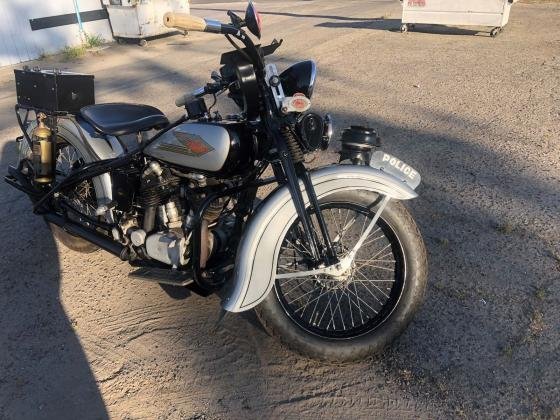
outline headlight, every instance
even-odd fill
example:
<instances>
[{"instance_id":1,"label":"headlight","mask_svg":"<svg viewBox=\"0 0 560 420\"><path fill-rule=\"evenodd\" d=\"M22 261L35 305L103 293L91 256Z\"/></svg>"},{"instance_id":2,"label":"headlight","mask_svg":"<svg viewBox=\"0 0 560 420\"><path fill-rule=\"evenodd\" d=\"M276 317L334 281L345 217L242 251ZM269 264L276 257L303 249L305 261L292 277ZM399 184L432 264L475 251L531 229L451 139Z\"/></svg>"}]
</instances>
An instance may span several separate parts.
<instances>
[{"instance_id":1,"label":"headlight","mask_svg":"<svg viewBox=\"0 0 560 420\"><path fill-rule=\"evenodd\" d=\"M317 67L314 61L310 60L297 63L290 67L280 74L280 77L285 96L293 96L297 93L302 93L311 100L317 77Z\"/></svg>"}]
</instances>

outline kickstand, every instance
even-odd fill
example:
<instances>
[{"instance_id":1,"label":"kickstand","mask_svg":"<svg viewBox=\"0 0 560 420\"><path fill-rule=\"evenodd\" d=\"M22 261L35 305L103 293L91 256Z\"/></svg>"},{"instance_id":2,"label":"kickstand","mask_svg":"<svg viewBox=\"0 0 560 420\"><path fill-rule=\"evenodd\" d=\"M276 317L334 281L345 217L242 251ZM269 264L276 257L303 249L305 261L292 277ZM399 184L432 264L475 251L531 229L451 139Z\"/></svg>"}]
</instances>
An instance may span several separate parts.
<instances>
[{"instance_id":1,"label":"kickstand","mask_svg":"<svg viewBox=\"0 0 560 420\"><path fill-rule=\"evenodd\" d=\"M222 308L221 307L218 319L214 327L213 332L217 332L219 329L223 321L228 313L229 312Z\"/></svg>"}]
</instances>

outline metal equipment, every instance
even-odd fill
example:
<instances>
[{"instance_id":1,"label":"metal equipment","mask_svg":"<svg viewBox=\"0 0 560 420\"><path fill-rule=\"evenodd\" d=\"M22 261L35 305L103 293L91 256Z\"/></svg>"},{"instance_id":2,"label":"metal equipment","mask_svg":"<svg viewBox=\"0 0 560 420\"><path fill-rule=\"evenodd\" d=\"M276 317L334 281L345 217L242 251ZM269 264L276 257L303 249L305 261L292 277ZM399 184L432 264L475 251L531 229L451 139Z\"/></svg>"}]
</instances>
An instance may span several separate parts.
<instances>
[{"instance_id":1,"label":"metal equipment","mask_svg":"<svg viewBox=\"0 0 560 420\"><path fill-rule=\"evenodd\" d=\"M406 32L411 29L413 29L415 24L431 24L446 25L469 26L485 26L493 28L490 33L491 37L496 37L503 29L508 22L512 5L519 0L400 0L403 6L403 10L401 32Z\"/></svg>"},{"instance_id":2,"label":"metal equipment","mask_svg":"<svg viewBox=\"0 0 560 420\"><path fill-rule=\"evenodd\" d=\"M176 31L163 25L163 15L168 12L175 12L190 13L189 0L102 0L104 5L106 5L114 37L119 43L126 39L138 39L139 46L147 46L147 38Z\"/></svg>"}]
</instances>

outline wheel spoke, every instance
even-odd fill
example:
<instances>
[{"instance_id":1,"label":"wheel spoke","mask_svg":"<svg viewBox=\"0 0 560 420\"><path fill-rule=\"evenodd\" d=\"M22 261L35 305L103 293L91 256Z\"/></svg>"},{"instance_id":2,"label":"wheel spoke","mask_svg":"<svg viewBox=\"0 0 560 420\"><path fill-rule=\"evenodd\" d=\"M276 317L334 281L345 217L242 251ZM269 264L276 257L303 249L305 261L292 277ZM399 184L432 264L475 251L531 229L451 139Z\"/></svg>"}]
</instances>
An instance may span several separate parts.
<instances>
[{"instance_id":1,"label":"wheel spoke","mask_svg":"<svg viewBox=\"0 0 560 420\"><path fill-rule=\"evenodd\" d=\"M302 255L302 256L307 255L312 255L305 249L303 249L303 250L299 248L289 240L287 238L286 241L289 245L293 246L292 247L291 249L296 251Z\"/></svg>"},{"instance_id":2,"label":"wheel spoke","mask_svg":"<svg viewBox=\"0 0 560 420\"><path fill-rule=\"evenodd\" d=\"M343 296L342 290L341 293L340 298L338 298L337 304L335 308L335 312L338 310L340 317L342 325L342 329L345 330L346 330L346 326L344 322L344 317L340 308L340 304ZM336 295L336 292L335 293Z\"/></svg>"},{"instance_id":3,"label":"wheel spoke","mask_svg":"<svg viewBox=\"0 0 560 420\"><path fill-rule=\"evenodd\" d=\"M320 319L319 320L318 325L319 327L321 323L324 317L324 316L329 308L332 300L332 294L329 290L329 296L330 294L329 300L322 314ZM332 309L331 310L332 312Z\"/></svg>"},{"instance_id":4,"label":"wheel spoke","mask_svg":"<svg viewBox=\"0 0 560 420\"><path fill-rule=\"evenodd\" d=\"M385 236L383 235L379 236L379 237L368 240L367 239L368 238L372 236L374 234L379 232L379 230L375 231L377 232L372 232L366 239L366 241L362 244L362 247L369 245L370 245L381 239L385 238Z\"/></svg>"},{"instance_id":5,"label":"wheel spoke","mask_svg":"<svg viewBox=\"0 0 560 420\"><path fill-rule=\"evenodd\" d=\"M358 300L360 302L370 309L376 314L379 312L377 311L373 308L364 300L356 293L355 296ZM350 293L352 293L351 290ZM350 290L349 288L348 290Z\"/></svg>"},{"instance_id":6,"label":"wheel spoke","mask_svg":"<svg viewBox=\"0 0 560 420\"><path fill-rule=\"evenodd\" d=\"M340 242L343 243L343 239L345 234L348 230L353 224L356 219L352 219L352 221L348 226L347 223L348 217L350 213L350 211L348 208L346 214L343 224L342 222L343 229L342 227L342 233L339 239Z\"/></svg>"},{"instance_id":7,"label":"wheel spoke","mask_svg":"<svg viewBox=\"0 0 560 420\"><path fill-rule=\"evenodd\" d=\"M360 265L355 268L359 269L367 267L369 267L384 270L388 271L393 272L394 270L390 268L378 266L376 265L365 263L364 263Z\"/></svg>"},{"instance_id":8,"label":"wheel spoke","mask_svg":"<svg viewBox=\"0 0 560 420\"><path fill-rule=\"evenodd\" d=\"M311 313L310 319L309 321L311 325L312 321L313 314L315 314L317 309L318 304L320 299L324 294L328 292L321 293L324 289L324 287L322 287L320 293L320 294L317 299L314 307Z\"/></svg>"},{"instance_id":9,"label":"wheel spoke","mask_svg":"<svg viewBox=\"0 0 560 420\"><path fill-rule=\"evenodd\" d=\"M354 262L359 263L375 262L382 263L396 263L396 260L375 259L354 259Z\"/></svg>"},{"instance_id":10,"label":"wheel spoke","mask_svg":"<svg viewBox=\"0 0 560 420\"><path fill-rule=\"evenodd\" d=\"M389 297L385 292L372 282L367 282L369 283L373 286L388 299ZM364 280L370 280L358 269L355 270L362 276ZM364 283L362 284L366 284L368 283ZM377 297L376 299L378 300ZM368 288L367 290L369 290Z\"/></svg>"},{"instance_id":11,"label":"wheel spoke","mask_svg":"<svg viewBox=\"0 0 560 420\"><path fill-rule=\"evenodd\" d=\"M357 300L357 305L360 312L360 316L362 324L363 326L364 322L363 317L362 318L362 313L363 313L361 309L359 297L358 298L356 284L354 283L351 284L354 286L355 295L358 299ZM349 291L347 292L352 293L350 289L347 290Z\"/></svg>"},{"instance_id":12,"label":"wheel spoke","mask_svg":"<svg viewBox=\"0 0 560 420\"><path fill-rule=\"evenodd\" d=\"M299 282L296 286L289 290L290 291L285 292L285 295L287 295L293 291L300 287L304 284L313 279L308 278L303 281Z\"/></svg>"},{"instance_id":13,"label":"wheel spoke","mask_svg":"<svg viewBox=\"0 0 560 420\"><path fill-rule=\"evenodd\" d=\"M391 247L391 244L390 243L387 245L370 259L366 261L370 261L375 260L375 258L379 256L379 254L380 254L385 250L390 247Z\"/></svg>"},{"instance_id":14,"label":"wheel spoke","mask_svg":"<svg viewBox=\"0 0 560 420\"><path fill-rule=\"evenodd\" d=\"M334 331L335 329L336 331L336 326L334 320L334 315L336 312L336 308L334 312L333 311L332 306L330 300L329 303L329 308L331 316L331 319L327 325L327 330L328 330L331 323L332 323ZM337 295L336 292L336 290L334 290L333 293L336 300Z\"/></svg>"},{"instance_id":15,"label":"wheel spoke","mask_svg":"<svg viewBox=\"0 0 560 420\"><path fill-rule=\"evenodd\" d=\"M310 303L311 303L317 299L315 299L311 300L312 296L311 295L305 305L294 311L296 313L302 310L301 316L303 317L306 309ZM321 292L324 290L323 286L319 292L319 299L321 295L322 296ZM315 307L311 314L310 321L316 307L317 303L316 303Z\"/></svg>"},{"instance_id":16,"label":"wheel spoke","mask_svg":"<svg viewBox=\"0 0 560 420\"><path fill-rule=\"evenodd\" d=\"M348 299L349 313L351 321L352 327L356 326L355 325L353 317L352 308L350 298L348 292L347 294L345 290L343 290L343 293L347 298Z\"/></svg>"},{"instance_id":17,"label":"wheel spoke","mask_svg":"<svg viewBox=\"0 0 560 420\"><path fill-rule=\"evenodd\" d=\"M309 294L314 292L316 290L312 290L308 292L307 292L303 295L302 295L288 303L290 305L297 301L298 301Z\"/></svg>"},{"instance_id":18,"label":"wheel spoke","mask_svg":"<svg viewBox=\"0 0 560 420\"><path fill-rule=\"evenodd\" d=\"M364 314L365 313L367 317L367 313L366 313L362 310L358 300L357 299L355 303L351 298L351 296L355 296L350 290L346 290L348 291L347 297L348 295L349 301L350 303L354 305L354 307L358 309L362 323L360 324L362 325L365 323L363 319L362 314Z\"/></svg>"},{"instance_id":19,"label":"wheel spoke","mask_svg":"<svg viewBox=\"0 0 560 420\"><path fill-rule=\"evenodd\" d=\"M394 279L390 280L365 279L363 280L357 279L353 279L352 282L368 283L383 282L395 282L395 280Z\"/></svg>"}]
</instances>

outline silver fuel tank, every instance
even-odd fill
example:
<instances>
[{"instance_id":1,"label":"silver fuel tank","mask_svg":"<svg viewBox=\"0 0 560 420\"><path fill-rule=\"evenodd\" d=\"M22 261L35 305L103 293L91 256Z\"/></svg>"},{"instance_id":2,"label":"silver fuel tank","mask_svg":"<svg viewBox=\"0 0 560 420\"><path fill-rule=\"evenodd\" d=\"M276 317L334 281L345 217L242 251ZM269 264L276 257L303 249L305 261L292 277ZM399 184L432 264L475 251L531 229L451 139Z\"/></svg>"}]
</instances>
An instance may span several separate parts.
<instances>
[{"instance_id":1,"label":"silver fuel tank","mask_svg":"<svg viewBox=\"0 0 560 420\"><path fill-rule=\"evenodd\" d=\"M211 174L230 175L243 172L251 164L254 147L253 135L245 133L243 124L226 122L222 123L197 123L183 123L165 133L148 145L144 150L145 154L162 161L189 169Z\"/></svg>"}]
</instances>

